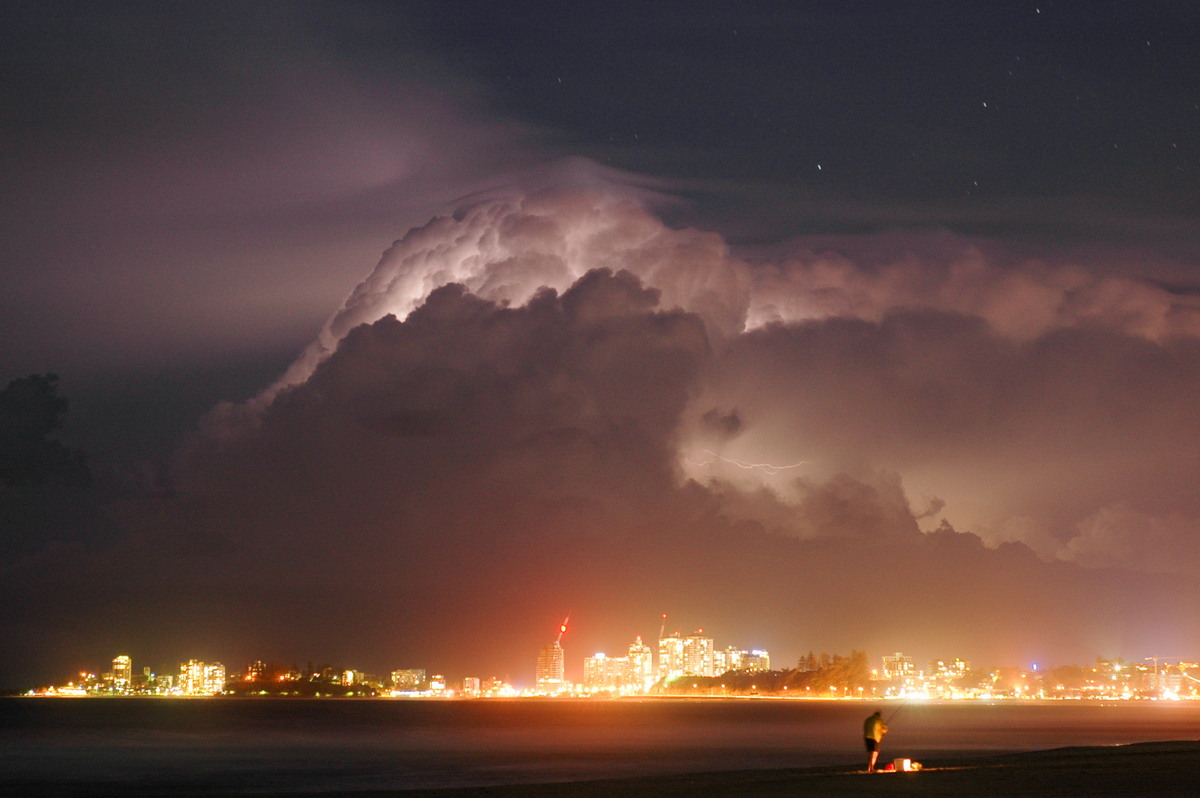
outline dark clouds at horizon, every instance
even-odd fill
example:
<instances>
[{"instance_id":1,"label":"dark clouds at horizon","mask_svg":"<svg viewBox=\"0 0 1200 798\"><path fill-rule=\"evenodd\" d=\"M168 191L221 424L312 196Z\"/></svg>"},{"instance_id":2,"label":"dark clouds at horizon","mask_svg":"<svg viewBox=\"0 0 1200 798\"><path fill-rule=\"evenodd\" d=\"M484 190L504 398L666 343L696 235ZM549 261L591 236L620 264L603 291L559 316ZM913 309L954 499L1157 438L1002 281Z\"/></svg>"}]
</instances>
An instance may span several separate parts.
<instances>
[{"instance_id":1,"label":"dark clouds at horizon","mask_svg":"<svg viewBox=\"0 0 1200 798\"><path fill-rule=\"evenodd\" d=\"M1196 649L1185 611L1196 599L1198 337L1195 88L1184 36L1195 10L1168 3L1155 15L1066 3L763 7L750 14L717 4L615 13L610 6L535 14L518 7L303 3L251 7L130 5L119 15L84 5L12 5L4 124L9 266L3 279L3 378L57 370L97 471L126 481L102 540L57 540L5 564L6 627L31 652L8 679L104 661L113 645L142 658L323 658L380 670L415 663L461 675L478 668L525 680L526 659L567 608L578 612L573 655L623 647L665 611L732 644L772 647L785 663L808 648L893 650L1012 663ZM218 399L240 400L211 414L166 481L161 463ZM364 280L379 250L413 226Z\"/></svg>"}]
</instances>

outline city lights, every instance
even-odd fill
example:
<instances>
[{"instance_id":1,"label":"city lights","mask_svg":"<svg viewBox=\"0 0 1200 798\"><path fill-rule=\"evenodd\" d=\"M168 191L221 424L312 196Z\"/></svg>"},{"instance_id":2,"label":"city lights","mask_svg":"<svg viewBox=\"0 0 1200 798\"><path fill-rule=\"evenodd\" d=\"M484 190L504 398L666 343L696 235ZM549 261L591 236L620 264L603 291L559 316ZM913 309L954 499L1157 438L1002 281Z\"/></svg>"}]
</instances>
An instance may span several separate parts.
<instances>
[{"instance_id":1,"label":"city lights","mask_svg":"<svg viewBox=\"0 0 1200 798\"><path fill-rule=\"evenodd\" d=\"M518 687L501 678L470 675L456 679L422 668L395 668L382 677L352 668L328 666L286 667L256 660L237 673L227 673L223 663L190 659L180 663L176 672L159 674L147 666L136 672L130 654L116 655L105 672L82 671L67 683L28 691L27 695L53 697L129 696L166 697L246 696L441 699L469 699L531 697L613 698L628 696L666 696L848 700L1179 700L1200 698L1200 678L1190 672L1200 668L1198 662L1172 661L1158 655L1129 663L1120 659L1099 659L1091 666L976 667L961 657L934 659L921 669L913 657L898 650L880 657L872 668L864 651L853 651L849 656L809 653L791 667L773 669L769 652L763 649L718 648L700 629L690 634L666 633L665 621L655 650L637 635L620 657L597 652L582 659L582 682L567 680L567 652L562 643L567 623L562 623L555 639L541 648L532 659L533 687Z\"/></svg>"}]
</instances>

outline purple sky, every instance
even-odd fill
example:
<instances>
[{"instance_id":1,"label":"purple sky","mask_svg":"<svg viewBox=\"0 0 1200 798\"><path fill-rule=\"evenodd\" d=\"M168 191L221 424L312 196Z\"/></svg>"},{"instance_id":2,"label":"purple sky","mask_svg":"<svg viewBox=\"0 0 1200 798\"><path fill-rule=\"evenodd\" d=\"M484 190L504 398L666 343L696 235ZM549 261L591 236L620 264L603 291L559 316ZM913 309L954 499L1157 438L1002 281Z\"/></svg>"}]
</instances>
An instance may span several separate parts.
<instances>
[{"instance_id":1,"label":"purple sky","mask_svg":"<svg viewBox=\"0 0 1200 798\"><path fill-rule=\"evenodd\" d=\"M703 626L724 645L769 649L781 667L811 649L966 658L981 665L1200 655L1194 621L1200 529L1200 230L1196 200L1200 114L1190 6L1122 3L773 4L745 12L723 4L544 11L543 5L380 3L5 5L0 153L5 268L0 271L0 382L53 371L71 407L59 439L88 453L92 487L3 484L2 634L22 652L0 667L0 686L54 680L122 653L161 669L181 659L323 661L376 672L402 667L531 681L535 653L569 610L568 673L595 650L619 654L637 633L652 639L662 612L684 631Z\"/></svg>"}]
</instances>

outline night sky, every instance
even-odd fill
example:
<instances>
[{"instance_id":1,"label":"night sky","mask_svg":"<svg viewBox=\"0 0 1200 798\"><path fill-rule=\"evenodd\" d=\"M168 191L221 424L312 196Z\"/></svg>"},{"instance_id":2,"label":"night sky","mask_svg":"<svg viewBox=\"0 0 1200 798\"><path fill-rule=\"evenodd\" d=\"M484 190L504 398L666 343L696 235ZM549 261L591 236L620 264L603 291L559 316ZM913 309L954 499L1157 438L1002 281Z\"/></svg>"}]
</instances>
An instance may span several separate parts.
<instances>
[{"instance_id":1,"label":"night sky","mask_svg":"<svg viewBox=\"0 0 1200 798\"><path fill-rule=\"evenodd\" d=\"M535 655L569 611L568 677L579 679L584 655L620 655L636 635L703 627L722 645L769 649L781 668L809 650L967 659L982 666L1200 656L1200 137L1200 6L1187 2L1047 2L512 3L0 3L0 384L53 372L58 382L15 382L0 400L0 687L59 681L125 653L161 672L186 659L328 663L379 673L403 667L532 683ZM50 407L49 425L25 423Z\"/></svg>"}]
</instances>

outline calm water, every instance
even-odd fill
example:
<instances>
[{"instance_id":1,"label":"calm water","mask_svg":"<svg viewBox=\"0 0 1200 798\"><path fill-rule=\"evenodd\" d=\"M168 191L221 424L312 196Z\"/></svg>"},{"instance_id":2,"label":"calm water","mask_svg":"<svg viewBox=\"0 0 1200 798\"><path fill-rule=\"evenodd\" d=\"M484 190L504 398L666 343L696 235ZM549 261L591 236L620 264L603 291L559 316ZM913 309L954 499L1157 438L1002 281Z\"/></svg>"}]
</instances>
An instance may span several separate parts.
<instances>
[{"instance_id":1,"label":"calm water","mask_svg":"<svg viewBox=\"0 0 1200 798\"><path fill-rule=\"evenodd\" d=\"M533 701L529 700L444 701L213 699L1 699L0 704L0 788L61 786L67 789L121 788L247 791L401 789L583 779L659 773L854 764L861 762L861 720L877 706L852 702L712 700ZM907 756L928 763L965 754L1165 740L1192 740L1200 737L1200 703L893 703L879 704L893 727L884 744L883 759Z\"/></svg>"}]
</instances>

